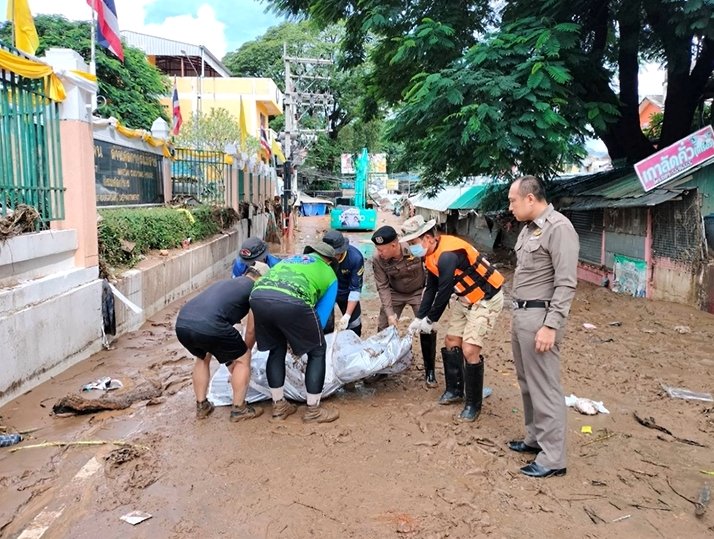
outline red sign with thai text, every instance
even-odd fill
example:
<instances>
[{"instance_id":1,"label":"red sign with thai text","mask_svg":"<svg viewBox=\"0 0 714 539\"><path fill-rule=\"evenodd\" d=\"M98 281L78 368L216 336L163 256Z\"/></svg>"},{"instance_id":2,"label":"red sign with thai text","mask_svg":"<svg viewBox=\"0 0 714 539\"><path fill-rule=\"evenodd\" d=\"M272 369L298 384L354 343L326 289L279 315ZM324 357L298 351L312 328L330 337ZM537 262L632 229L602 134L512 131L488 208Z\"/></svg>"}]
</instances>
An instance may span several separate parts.
<instances>
[{"instance_id":1,"label":"red sign with thai text","mask_svg":"<svg viewBox=\"0 0 714 539\"><path fill-rule=\"evenodd\" d=\"M714 131L710 125L695 132L635 164L635 171L645 191L649 191L661 185L714 156Z\"/></svg>"}]
</instances>

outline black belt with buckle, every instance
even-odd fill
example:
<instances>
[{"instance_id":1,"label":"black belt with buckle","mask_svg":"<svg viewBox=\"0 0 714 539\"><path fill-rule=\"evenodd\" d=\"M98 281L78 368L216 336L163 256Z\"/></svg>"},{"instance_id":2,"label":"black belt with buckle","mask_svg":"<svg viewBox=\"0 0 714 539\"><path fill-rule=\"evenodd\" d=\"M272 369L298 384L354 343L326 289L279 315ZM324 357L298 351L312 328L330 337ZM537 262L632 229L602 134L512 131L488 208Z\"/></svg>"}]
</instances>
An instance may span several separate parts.
<instances>
[{"instance_id":1,"label":"black belt with buckle","mask_svg":"<svg viewBox=\"0 0 714 539\"><path fill-rule=\"evenodd\" d=\"M550 304L550 301L542 300L512 300L513 309L543 308L548 308Z\"/></svg>"}]
</instances>

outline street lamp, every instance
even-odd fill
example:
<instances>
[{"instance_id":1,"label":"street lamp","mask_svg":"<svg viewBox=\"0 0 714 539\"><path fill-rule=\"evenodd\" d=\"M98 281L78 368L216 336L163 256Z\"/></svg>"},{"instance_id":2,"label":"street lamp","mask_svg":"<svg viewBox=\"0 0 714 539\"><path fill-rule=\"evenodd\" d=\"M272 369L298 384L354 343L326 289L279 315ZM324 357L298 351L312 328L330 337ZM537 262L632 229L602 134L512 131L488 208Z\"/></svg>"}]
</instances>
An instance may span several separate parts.
<instances>
[{"instance_id":1,"label":"street lamp","mask_svg":"<svg viewBox=\"0 0 714 539\"><path fill-rule=\"evenodd\" d=\"M196 107L197 117L200 117L202 110L202 104L201 100L202 96L202 85L201 76L195 66L191 59L185 50L181 48L180 52L185 56L189 63L196 76L197 80L197 90Z\"/></svg>"}]
</instances>

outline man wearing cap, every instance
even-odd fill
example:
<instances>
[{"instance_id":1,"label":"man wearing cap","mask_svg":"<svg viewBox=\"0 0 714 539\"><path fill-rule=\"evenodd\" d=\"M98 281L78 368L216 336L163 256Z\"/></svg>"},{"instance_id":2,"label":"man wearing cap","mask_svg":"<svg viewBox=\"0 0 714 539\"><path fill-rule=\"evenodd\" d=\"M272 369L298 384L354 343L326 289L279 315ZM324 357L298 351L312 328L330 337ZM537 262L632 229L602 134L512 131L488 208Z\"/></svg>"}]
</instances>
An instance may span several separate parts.
<instances>
[{"instance_id":1,"label":"man wearing cap","mask_svg":"<svg viewBox=\"0 0 714 539\"><path fill-rule=\"evenodd\" d=\"M323 241L333 247L336 253L338 266L336 270L338 282L337 305L343 315L336 325L332 318L325 329L329 334L333 329L338 332L349 328L360 337L362 327L360 297L363 284L364 266L364 258L360 251L349 243L348 239L340 232L336 230L328 230L323 237Z\"/></svg>"},{"instance_id":2,"label":"man wearing cap","mask_svg":"<svg viewBox=\"0 0 714 539\"><path fill-rule=\"evenodd\" d=\"M539 478L566 474L566 432L567 422L565 402L560 380L560 349L566 322L577 285L577 267L579 252L579 238L571 222L546 201L544 185L534 176L525 176L515 180L509 190L509 208L518 222L526 222L518 237L515 247L517 261L512 290L513 306L511 340L514 362L522 395L525 424L525 439L508 442L508 448L516 452L537 454L535 460L519 470L525 475Z\"/></svg>"},{"instance_id":3,"label":"man wearing cap","mask_svg":"<svg viewBox=\"0 0 714 539\"><path fill-rule=\"evenodd\" d=\"M398 320L405 307L409 304L416 318L421 303L426 277L422 259L412 254L406 245L400 244L396 230L390 226L383 226L374 232L371 239L376 249L372 262L374 278L381 305L378 323L378 332L390 325L397 326ZM420 333L420 342L424 363L426 385L433 388L437 385L435 375L435 360L437 336L436 331L427 333Z\"/></svg>"},{"instance_id":4,"label":"man wearing cap","mask_svg":"<svg viewBox=\"0 0 714 539\"><path fill-rule=\"evenodd\" d=\"M331 264L336 255L334 249L323 241L305 247L304 254L284 259L256 284L249 299L254 316L258 349L262 351L269 351L266 368L266 373L273 402L272 419L281 420L296 412L296 407L284 398L285 367L288 344L296 357L307 354L305 381L307 397L307 408L302 421L322 423L333 421L339 417L339 411L320 406L326 368L326 345L323 330L334 307L337 290L337 280Z\"/></svg>"},{"instance_id":5,"label":"man wearing cap","mask_svg":"<svg viewBox=\"0 0 714 539\"><path fill-rule=\"evenodd\" d=\"M266 264L271 268L281 260L281 259L272 255L268 252L268 246L266 242L256 237L249 237L243 243L238 253L240 255L235 259L232 270L232 277L235 278L245 274L248 268L255 262L262 262Z\"/></svg>"},{"instance_id":6,"label":"man wearing cap","mask_svg":"<svg viewBox=\"0 0 714 539\"><path fill-rule=\"evenodd\" d=\"M196 417L202 419L213 413L214 405L206 399L210 378L210 360L212 355L231 372L231 384L233 392L233 405L229 419L235 422L260 416L263 410L244 403L250 377L250 367L251 351L255 341L254 323L250 308L249 298L256 280L269 271L268 265L257 261L243 276L214 283L184 305L178 314L175 329L179 341L196 359L193 370L193 386L196 399ZM247 316L245 341L234 326Z\"/></svg>"},{"instance_id":7,"label":"man wearing cap","mask_svg":"<svg viewBox=\"0 0 714 539\"><path fill-rule=\"evenodd\" d=\"M426 287L417 317L410 325L410 331L429 332L441 317L449 303L452 294L456 296L456 301L452 302L445 343L441 350L445 374L446 390L439 400L439 404L448 404L464 399L464 408L457 418L462 421L474 422L481 412L484 374L484 360L481 353L485 337L493 328L503 306L503 293L501 289L504 278L473 246L458 237L440 234L436 229L434 220L425 222L422 216L418 215L405 221L402 226L403 236L402 241L408 242L413 255L424 257L427 274Z\"/></svg>"}]
</instances>

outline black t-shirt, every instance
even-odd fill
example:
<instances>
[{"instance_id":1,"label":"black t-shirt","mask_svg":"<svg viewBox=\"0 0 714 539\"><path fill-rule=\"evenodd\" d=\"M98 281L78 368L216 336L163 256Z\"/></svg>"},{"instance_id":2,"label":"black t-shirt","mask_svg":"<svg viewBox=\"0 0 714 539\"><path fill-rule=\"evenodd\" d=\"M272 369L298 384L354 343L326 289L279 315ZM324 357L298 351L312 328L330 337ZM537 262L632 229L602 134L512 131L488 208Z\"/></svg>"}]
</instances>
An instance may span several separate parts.
<instances>
[{"instance_id":1,"label":"black t-shirt","mask_svg":"<svg viewBox=\"0 0 714 539\"><path fill-rule=\"evenodd\" d=\"M233 325L239 322L246 316L250 309L249 298L255 281L245 275L234 279L227 279L214 283L184 305L179 312L177 322L199 322L213 327L218 326Z\"/></svg>"}]
</instances>

